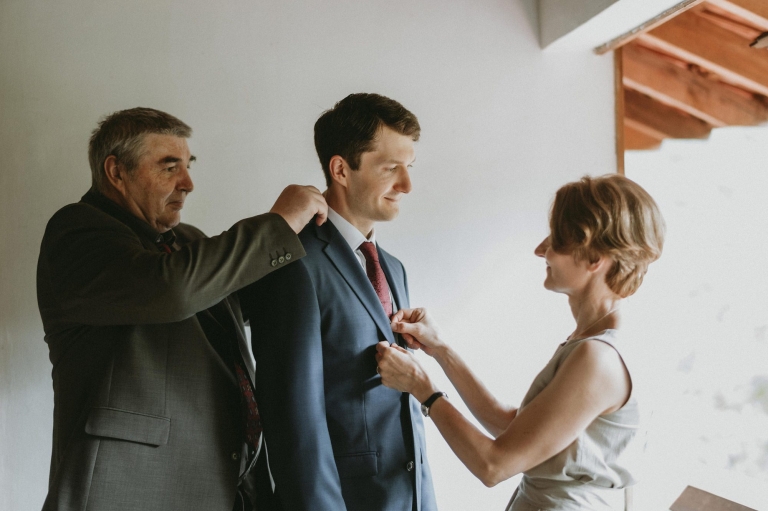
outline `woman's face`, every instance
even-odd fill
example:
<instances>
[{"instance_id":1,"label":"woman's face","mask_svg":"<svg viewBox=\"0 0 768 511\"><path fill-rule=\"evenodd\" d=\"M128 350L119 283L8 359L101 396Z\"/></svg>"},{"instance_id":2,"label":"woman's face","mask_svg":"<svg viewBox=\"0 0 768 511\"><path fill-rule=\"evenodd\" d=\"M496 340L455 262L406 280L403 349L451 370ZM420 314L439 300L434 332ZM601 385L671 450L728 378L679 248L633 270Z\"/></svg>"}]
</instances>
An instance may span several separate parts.
<instances>
[{"instance_id":1,"label":"woman's face","mask_svg":"<svg viewBox=\"0 0 768 511\"><path fill-rule=\"evenodd\" d=\"M585 288L590 279L589 262L577 260L572 254L561 254L554 251L551 246L551 240L548 236L537 246L534 252L537 256L542 257L546 263L546 277L544 283L544 287L549 290L570 295L574 294Z\"/></svg>"}]
</instances>

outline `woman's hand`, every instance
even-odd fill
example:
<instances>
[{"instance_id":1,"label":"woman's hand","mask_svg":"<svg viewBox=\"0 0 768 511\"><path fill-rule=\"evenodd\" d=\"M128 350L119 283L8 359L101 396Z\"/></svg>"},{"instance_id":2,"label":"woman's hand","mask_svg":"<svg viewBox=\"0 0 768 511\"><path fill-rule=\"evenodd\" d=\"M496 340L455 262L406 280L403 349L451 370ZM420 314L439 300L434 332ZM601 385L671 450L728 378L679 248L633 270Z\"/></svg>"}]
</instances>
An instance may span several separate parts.
<instances>
[{"instance_id":1,"label":"woman's hand","mask_svg":"<svg viewBox=\"0 0 768 511\"><path fill-rule=\"evenodd\" d=\"M404 309L400 310L391 317L391 327L394 332L401 335L411 349L421 349L430 356L434 356L434 351L444 347L445 343L441 340L437 325L424 308L417 308L413 309Z\"/></svg>"},{"instance_id":2,"label":"woman's hand","mask_svg":"<svg viewBox=\"0 0 768 511\"><path fill-rule=\"evenodd\" d=\"M426 373L413 354L395 344L391 345L384 341L378 343L376 347L377 351L376 358L378 366L377 370L381 376L383 385L402 392L407 392L413 395L418 401L422 403L437 391Z\"/></svg>"}]
</instances>

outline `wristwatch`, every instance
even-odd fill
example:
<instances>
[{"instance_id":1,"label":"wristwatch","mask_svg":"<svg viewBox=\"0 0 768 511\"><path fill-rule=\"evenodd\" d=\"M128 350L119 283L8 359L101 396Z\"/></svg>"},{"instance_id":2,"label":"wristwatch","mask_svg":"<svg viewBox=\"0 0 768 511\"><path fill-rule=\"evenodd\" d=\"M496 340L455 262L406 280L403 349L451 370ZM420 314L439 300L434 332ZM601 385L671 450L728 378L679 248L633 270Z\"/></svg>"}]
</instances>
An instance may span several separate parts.
<instances>
[{"instance_id":1,"label":"wristwatch","mask_svg":"<svg viewBox=\"0 0 768 511\"><path fill-rule=\"evenodd\" d=\"M449 398L445 392L436 392L430 396L425 402L421 404L421 410L424 417L429 417L430 408L438 398L442 397Z\"/></svg>"}]
</instances>

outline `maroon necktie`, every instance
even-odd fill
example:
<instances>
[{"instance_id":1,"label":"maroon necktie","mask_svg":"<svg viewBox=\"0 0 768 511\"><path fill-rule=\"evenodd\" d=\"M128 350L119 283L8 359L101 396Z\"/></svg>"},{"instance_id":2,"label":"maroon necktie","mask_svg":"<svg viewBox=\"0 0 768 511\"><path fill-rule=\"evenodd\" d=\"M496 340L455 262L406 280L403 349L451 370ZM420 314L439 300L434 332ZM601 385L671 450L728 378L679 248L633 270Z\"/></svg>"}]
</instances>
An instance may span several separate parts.
<instances>
[{"instance_id":1,"label":"maroon necktie","mask_svg":"<svg viewBox=\"0 0 768 511\"><path fill-rule=\"evenodd\" d=\"M393 309L388 286L385 275L380 265L376 246L371 242L366 241L361 244L359 249L364 255L366 262L366 273L379 299L388 318L392 315Z\"/></svg>"},{"instance_id":2,"label":"maroon necktie","mask_svg":"<svg viewBox=\"0 0 768 511\"><path fill-rule=\"evenodd\" d=\"M255 450L257 449L262 431L260 416L254 394L253 388L247 375L240 361L236 360L234 364L241 393L241 401L244 406L242 407L245 424L245 432L246 442Z\"/></svg>"}]
</instances>

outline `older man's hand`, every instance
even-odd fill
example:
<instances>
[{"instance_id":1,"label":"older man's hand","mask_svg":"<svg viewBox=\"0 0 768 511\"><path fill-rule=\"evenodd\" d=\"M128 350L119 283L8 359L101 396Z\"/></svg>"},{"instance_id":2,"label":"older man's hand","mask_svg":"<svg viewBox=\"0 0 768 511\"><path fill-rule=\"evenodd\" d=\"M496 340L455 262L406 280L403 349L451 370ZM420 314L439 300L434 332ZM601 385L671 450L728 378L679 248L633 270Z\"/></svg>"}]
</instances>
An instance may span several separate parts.
<instances>
[{"instance_id":1,"label":"older man's hand","mask_svg":"<svg viewBox=\"0 0 768 511\"><path fill-rule=\"evenodd\" d=\"M282 192L269 212L280 214L283 217L292 229L298 234L314 216L317 224L322 225L326 221L328 208L325 199L320 191L315 186L288 185Z\"/></svg>"}]
</instances>

